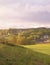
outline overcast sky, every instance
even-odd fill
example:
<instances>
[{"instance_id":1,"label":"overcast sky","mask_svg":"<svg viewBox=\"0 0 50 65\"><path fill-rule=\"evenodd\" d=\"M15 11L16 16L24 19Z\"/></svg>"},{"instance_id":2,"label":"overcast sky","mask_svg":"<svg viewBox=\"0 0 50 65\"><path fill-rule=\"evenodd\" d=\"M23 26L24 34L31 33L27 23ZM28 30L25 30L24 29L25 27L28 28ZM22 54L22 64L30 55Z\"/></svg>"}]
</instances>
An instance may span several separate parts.
<instances>
[{"instance_id":1,"label":"overcast sky","mask_svg":"<svg viewBox=\"0 0 50 65\"><path fill-rule=\"evenodd\" d=\"M6 28L26 28L39 27L50 27L50 0L0 0L0 28L3 28L1 29Z\"/></svg>"}]
</instances>

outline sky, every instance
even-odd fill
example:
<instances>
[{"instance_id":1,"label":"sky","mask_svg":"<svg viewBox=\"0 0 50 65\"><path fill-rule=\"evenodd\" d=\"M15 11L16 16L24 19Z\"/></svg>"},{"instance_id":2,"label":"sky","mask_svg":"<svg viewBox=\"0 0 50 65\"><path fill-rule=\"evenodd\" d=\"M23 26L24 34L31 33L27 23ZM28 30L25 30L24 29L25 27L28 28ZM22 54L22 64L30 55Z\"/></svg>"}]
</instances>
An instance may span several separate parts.
<instances>
[{"instance_id":1,"label":"sky","mask_svg":"<svg viewBox=\"0 0 50 65\"><path fill-rule=\"evenodd\" d=\"M0 28L2 29L7 28L5 29L10 28L33 28L36 27L34 28L39 27L50 27L50 0L0 0Z\"/></svg>"}]
</instances>

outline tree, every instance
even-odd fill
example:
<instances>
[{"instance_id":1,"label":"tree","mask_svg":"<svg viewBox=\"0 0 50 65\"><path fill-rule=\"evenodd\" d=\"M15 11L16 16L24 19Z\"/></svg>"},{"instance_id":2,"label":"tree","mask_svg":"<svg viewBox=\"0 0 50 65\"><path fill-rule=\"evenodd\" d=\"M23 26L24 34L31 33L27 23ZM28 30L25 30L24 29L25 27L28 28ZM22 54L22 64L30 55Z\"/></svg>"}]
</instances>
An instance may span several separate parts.
<instances>
[{"instance_id":1,"label":"tree","mask_svg":"<svg viewBox=\"0 0 50 65\"><path fill-rule=\"evenodd\" d=\"M19 34L18 32L17 41L17 45L25 44L25 37L21 31Z\"/></svg>"},{"instance_id":2,"label":"tree","mask_svg":"<svg viewBox=\"0 0 50 65\"><path fill-rule=\"evenodd\" d=\"M6 37L6 38L7 43L5 44L16 45L16 39L15 35L10 35Z\"/></svg>"}]
</instances>

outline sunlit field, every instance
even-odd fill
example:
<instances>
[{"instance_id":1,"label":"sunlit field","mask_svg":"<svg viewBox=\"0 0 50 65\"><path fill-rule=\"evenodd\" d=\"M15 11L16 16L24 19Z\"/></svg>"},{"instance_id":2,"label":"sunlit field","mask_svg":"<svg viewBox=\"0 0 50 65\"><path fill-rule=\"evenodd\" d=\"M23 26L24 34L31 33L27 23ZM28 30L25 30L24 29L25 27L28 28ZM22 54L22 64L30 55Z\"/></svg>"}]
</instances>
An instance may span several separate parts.
<instances>
[{"instance_id":1,"label":"sunlit field","mask_svg":"<svg viewBox=\"0 0 50 65\"><path fill-rule=\"evenodd\" d=\"M24 47L31 49L31 50L39 52L50 55L50 44L39 44L35 45L25 45Z\"/></svg>"}]
</instances>

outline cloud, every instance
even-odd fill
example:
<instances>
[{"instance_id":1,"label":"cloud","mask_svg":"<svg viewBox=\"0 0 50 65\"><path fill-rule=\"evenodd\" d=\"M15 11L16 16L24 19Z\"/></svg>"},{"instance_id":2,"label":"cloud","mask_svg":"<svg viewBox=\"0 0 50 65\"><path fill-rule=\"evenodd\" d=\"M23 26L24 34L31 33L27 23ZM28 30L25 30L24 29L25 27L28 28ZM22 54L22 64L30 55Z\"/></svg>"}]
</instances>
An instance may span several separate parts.
<instances>
[{"instance_id":1,"label":"cloud","mask_svg":"<svg viewBox=\"0 0 50 65\"><path fill-rule=\"evenodd\" d=\"M35 0L34 1L32 0L0 0L0 28L4 28L5 26L5 28L12 27L25 27L23 28L28 27L32 27L45 26L49 26L50 22L50 0L39 0L41 1L37 0L39 1Z\"/></svg>"},{"instance_id":2,"label":"cloud","mask_svg":"<svg viewBox=\"0 0 50 65\"><path fill-rule=\"evenodd\" d=\"M17 4L15 3L19 2L23 4L27 4L26 3L32 4L43 5L50 4L50 0L0 0L0 3L3 4Z\"/></svg>"}]
</instances>

